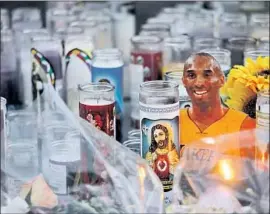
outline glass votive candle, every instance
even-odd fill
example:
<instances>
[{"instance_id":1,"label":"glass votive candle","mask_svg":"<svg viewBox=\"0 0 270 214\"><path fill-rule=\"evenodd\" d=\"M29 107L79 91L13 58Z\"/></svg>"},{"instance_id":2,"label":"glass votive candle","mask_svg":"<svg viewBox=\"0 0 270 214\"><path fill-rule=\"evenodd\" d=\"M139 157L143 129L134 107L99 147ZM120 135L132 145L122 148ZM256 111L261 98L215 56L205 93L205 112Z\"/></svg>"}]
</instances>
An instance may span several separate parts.
<instances>
[{"instance_id":1,"label":"glass votive candle","mask_svg":"<svg viewBox=\"0 0 270 214\"><path fill-rule=\"evenodd\" d=\"M35 112L23 110L18 110L14 111L8 111L7 118L8 122L7 126L8 130L8 135L7 135L9 143L21 141L26 140L30 140L34 142L35 143L37 143L38 133L38 124L37 115Z\"/></svg>"},{"instance_id":2,"label":"glass votive candle","mask_svg":"<svg viewBox=\"0 0 270 214\"><path fill-rule=\"evenodd\" d=\"M244 63L245 63L247 58L251 58L252 60L256 61L256 60L259 56L262 57L269 57L269 50L260 50L256 49L258 50L249 50L245 51L244 56Z\"/></svg>"},{"instance_id":3,"label":"glass votive candle","mask_svg":"<svg viewBox=\"0 0 270 214\"><path fill-rule=\"evenodd\" d=\"M9 29L10 27L10 23L8 10L3 8L2 7L0 12L1 16L1 30L4 29Z\"/></svg>"},{"instance_id":4,"label":"glass votive candle","mask_svg":"<svg viewBox=\"0 0 270 214\"><path fill-rule=\"evenodd\" d=\"M248 33L248 29L247 18L246 14L242 13L231 13L225 12L227 13L223 13L220 17L218 28L219 28L219 33L218 31L219 36L224 42L228 39L232 37L241 36L246 36Z\"/></svg>"},{"instance_id":5,"label":"glass votive candle","mask_svg":"<svg viewBox=\"0 0 270 214\"><path fill-rule=\"evenodd\" d=\"M41 12L39 8L31 7L20 7L13 10L12 11L11 18L12 16L12 29L23 29L30 28L35 29L40 28L42 27Z\"/></svg>"},{"instance_id":6,"label":"glass votive candle","mask_svg":"<svg viewBox=\"0 0 270 214\"><path fill-rule=\"evenodd\" d=\"M186 60L190 55L192 51L191 46L191 41L190 37L183 35L180 36L165 38L163 48L163 60L162 79L163 79L166 72L175 70L180 71L184 69L184 63Z\"/></svg>"},{"instance_id":7,"label":"glass votive candle","mask_svg":"<svg viewBox=\"0 0 270 214\"><path fill-rule=\"evenodd\" d=\"M260 37L258 44L259 42L258 47L260 49L264 49L269 50L270 48L270 46L269 37L262 37L261 39Z\"/></svg>"},{"instance_id":8,"label":"glass votive candle","mask_svg":"<svg viewBox=\"0 0 270 214\"><path fill-rule=\"evenodd\" d=\"M113 46L112 21L111 17L105 14L101 14L94 17L95 16L88 16L85 20L86 22L90 22L93 21L97 23L97 34L95 39L97 48L112 48Z\"/></svg>"},{"instance_id":9,"label":"glass votive candle","mask_svg":"<svg viewBox=\"0 0 270 214\"><path fill-rule=\"evenodd\" d=\"M251 14L249 25L250 26L250 30L249 35L254 38L258 39L262 37L268 37L269 39L269 13L253 13L255 14Z\"/></svg>"},{"instance_id":10,"label":"glass votive candle","mask_svg":"<svg viewBox=\"0 0 270 214\"><path fill-rule=\"evenodd\" d=\"M196 37L200 36L203 37L213 37L214 35L214 22L213 13L212 15L211 11L206 11L201 9L197 11L191 11L188 15L189 20L193 21L195 24L195 25L191 34L191 36Z\"/></svg>"},{"instance_id":11,"label":"glass votive candle","mask_svg":"<svg viewBox=\"0 0 270 214\"><path fill-rule=\"evenodd\" d=\"M80 163L81 157L80 150L78 144L81 142L70 140L65 140L55 141L51 142L49 149L49 171L48 182L55 194L60 195L66 195L72 191L74 187L78 186L79 182L80 170Z\"/></svg>"},{"instance_id":12,"label":"glass votive candle","mask_svg":"<svg viewBox=\"0 0 270 214\"><path fill-rule=\"evenodd\" d=\"M140 129L135 129L128 132L128 137L129 141L131 139L140 139L140 135L141 135Z\"/></svg>"},{"instance_id":13,"label":"glass votive candle","mask_svg":"<svg viewBox=\"0 0 270 214\"><path fill-rule=\"evenodd\" d=\"M231 51L231 62L232 66L237 65L242 65L244 61L244 52L248 49L252 49L256 48L256 41L254 38L248 37L232 37L234 38L230 38L225 46L225 47Z\"/></svg>"},{"instance_id":14,"label":"glass votive candle","mask_svg":"<svg viewBox=\"0 0 270 214\"><path fill-rule=\"evenodd\" d=\"M183 74L183 70L179 71L168 71L165 75L165 80L168 81L175 81L179 86L178 85L179 93L179 108L181 109L186 108L190 108L192 105L191 100L183 84L182 80Z\"/></svg>"},{"instance_id":15,"label":"glass votive candle","mask_svg":"<svg viewBox=\"0 0 270 214\"><path fill-rule=\"evenodd\" d=\"M6 180L7 193L10 198L13 198L17 196L21 190L23 184L28 182L39 174L40 170L39 168L37 144L34 144L31 142L24 141L24 143L15 143L8 146L7 152L6 167L5 171L9 175Z\"/></svg>"},{"instance_id":16,"label":"glass votive candle","mask_svg":"<svg viewBox=\"0 0 270 214\"><path fill-rule=\"evenodd\" d=\"M162 39L156 36L135 36L131 38L132 47L131 50L131 64L136 66L133 67L138 67L138 69L143 69L143 76L144 81L155 80L161 78L162 60ZM135 71L130 71L133 72L137 72Z\"/></svg>"},{"instance_id":17,"label":"glass votive candle","mask_svg":"<svg viewBox=\"0 0 270 214\"><path fill-rule=\"evenodd\" d=\"M90 83L81 85L80 84L78 88L79 92L79 109L80 117L86 120L97 128L104 132L110 136L115 137L115 117L114 113L115 103L115 97L114 93L115 87L108 83L102 82L97 83Z\"/></svg>"},{"instance_id":18,"label":"glass votive candle","mask_svg":"<svg viewBox=\"0 0 270 214\"><path fill-rule=\"evenodd\" d=\"M147 23L142 26L141 29L140 35L145 36L157 36L161 38L165 38L170 36L170 24L163 24L151 23Z\"/></svg>"},{"instance_id":19,"label":"glass votive candle","mask_svg":"<svg viewBox=\"0 0 270 214\"><path fill-rule=\"evenodd\" d=\"M217 61L220 65L223 72L225 76L227 76L231 68L231 52L229 50L225 49L215 48L211 48L213 49L205 49L201 51L204 52L205 52L213 56Z\"/></svg>"},{"instance_id":20,"label":"glass votive candle","mask_svg":"<svg viewBox=\"0 0 270 214\"><path fill-rule=\"evenodd\" d=\"M123 141L123 146L127 147L129 149L139 155L141 154L140 150L141 148L141 144L140 139L130 139L128 140L124 142Z\"/></svg>"},{"instance_id":21,"label":"glass votive candle","mask_svg":"<svg viewBox=\"0 0 270 214\"><path fill-rule=\"evenodd\" d=\"M195 37L193 43L193 50L197 52L203 49L214 48L221 47L222 43L221 39L217 38L209 37Z\"/></svg>"}]
</instances>

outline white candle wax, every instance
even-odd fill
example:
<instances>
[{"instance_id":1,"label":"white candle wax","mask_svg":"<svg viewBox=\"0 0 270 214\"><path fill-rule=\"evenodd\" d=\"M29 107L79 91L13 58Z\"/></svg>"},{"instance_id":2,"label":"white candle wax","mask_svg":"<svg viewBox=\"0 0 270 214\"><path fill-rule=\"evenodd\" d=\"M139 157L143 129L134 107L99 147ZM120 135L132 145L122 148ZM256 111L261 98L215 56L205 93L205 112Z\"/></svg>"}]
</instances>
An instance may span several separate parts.
<instances>
[{"instance_id":1,"label":"white candle wax","mask_svg":"<svg viewBox=\"0 0 270 214\"><path fill-rule=\"evenodd\" d=\"M85 99L82 101L79 102L84 105L95 106L102 106L109 105L113 103L113 101L106 100L102 99Z\"/></svg>"},{"instance_id":2,"label":"white candle wax","mask_svg":"<svg viewBox=\"0 0 270 214\"><path fill-rule=\"evenodd\" d=\"M105 59L98 60L100 59L96 59L93 63L92 65L93 67L102 68L115 68L123 66L123 62L120 60L111 60L107 62L103 60Z\"/></svg>"}]
</instances>

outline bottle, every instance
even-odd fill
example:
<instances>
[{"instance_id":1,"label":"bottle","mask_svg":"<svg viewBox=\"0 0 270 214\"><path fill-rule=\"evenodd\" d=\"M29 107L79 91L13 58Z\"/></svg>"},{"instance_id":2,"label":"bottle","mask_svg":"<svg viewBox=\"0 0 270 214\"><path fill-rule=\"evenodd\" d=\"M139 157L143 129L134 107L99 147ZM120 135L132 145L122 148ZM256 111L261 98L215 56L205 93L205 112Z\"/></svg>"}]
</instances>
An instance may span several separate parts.
<instances>
[{"instance_id":1,"label":"bottle","mask_svg":"<svg viewBox=\"0 0 270 214\"><path fill-rule=\"evenodd\" d=\"M121 142L122 138L122 126L124 109L123 92L123 69L124 63L122 57L122 53L117 49L98 49L93 52L93 57L91 69L92 75L92 82L96 83L99 82L106 82L115 86L115 104L116 124L116 140Z\"/></svg>"},{"instance_id":2,"label":"bottle","mask_svg":"<svg viewBox=\"0 0 270 214\"><path fill-rule=\"evenodd\" d=\"M64 45L66 62L65 67L65 87L66 96L65 96L67 104L69 108L74 114L79 115L79 108L78 104L79 100L78 87L79 84L90 83L92 79L91 73L91 69L92 51L94 50L94 46L93 37L90 35L85 36L82 28L79 32L74 30L79 28L72 28L65 39Z\"/></svg>"},{"instance_id":3,"label":"bottle","mask_svg":"<svg viewBox=\"0 0 270 214\"><path fill-rule=\"evenodd\" d=\"M270 118L270 93L269 88L268 90L264 90L258 93L257 97L256 106L256 134L257 138L256 147L256 155L257 167L261 168L262 166L265 171L265 166L269 169L269 152L270 154L269 147L270 142L269 138Z\"/></svg>"},{"instance_id":4,"label":"bottle","mask_svg":"<svg viewBox=\"0 0 270 214\"><path fill-rule=\"evenodd\" d=\"M161 79L162 74L161 73L162 65L163 61L162 56L162 39L156 36L134 36L131 40L132 44L131 55L131 63L134 70L131 70L131 73L136 72L137 69L143 69L143 81L145 81L156 80ZM131 74L131 78L132 76L134 74ZM141 77L136 77L139 78Z\"/></svg>"},{"instance_id":5,"label":"bottle","mask_svg":"<svg viewBox=\"0 0 270 214\"><path fill-rule=\"evenodd\" d=\"M141 141L141 157L147 160L147 161L161 180L165 192L164 197L165 206L168 206L172 201L172 193L174 170L179 160L179 96L178 83L171 81L149 81L141 84L140 89L139 101L140 105L140 119ZM174 162L170 162L170 160L174 160Z\"/></svg>"}]
</instances>

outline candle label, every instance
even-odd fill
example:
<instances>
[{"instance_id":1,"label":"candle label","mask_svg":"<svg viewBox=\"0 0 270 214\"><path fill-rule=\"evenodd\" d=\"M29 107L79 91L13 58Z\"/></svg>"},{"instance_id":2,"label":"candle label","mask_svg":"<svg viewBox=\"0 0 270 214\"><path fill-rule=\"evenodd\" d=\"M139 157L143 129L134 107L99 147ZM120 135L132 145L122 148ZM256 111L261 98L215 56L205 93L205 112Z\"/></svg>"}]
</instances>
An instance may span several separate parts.
<instances>
[{"instance_id":1,"label":"candle label","mask_svg":"<svg viewBox=\"0 0 270 214\"><path fill-rule=\"evenodd\" d=\"M112 84L115 88L115 105L116 115L121 115L121 112L122 114L124 108L123 93L123 66L121 66L113 68L106 68L96 67L93 65L91 69L92 69L92 82L106 82Z\"/></svg>"},{"instance_id":2,"label":"candle label","mask_svg":"<svg viewBox=\"0 0 270 214\"><path fill-rule=\"evenodd\" d=\"M71 189L79 184L80 176L80 160L68 162L63 162L56 160L49 159L49 166L50 172L55 176L51 176L49 180L49 183L55 194L65 195L68 194L69 189Z\"/></svg>"},{"instance_id":3,"label":"candle label","mask_svg":"<svg viewBox=\"0 0 270 214\"><path fill-rule=\"evenodd\" d=\"M92 124L97 128L108 134L110 136L115 136L115 128L114 109L115 105L114 103L102 105L92 105L79 103L79 109L80 117L86 120Z\"/></svg>"},{"instance_id":4,"label":"candle label","mask_svg":"<svg viewBox=\"0 0 270 214\"><path fill-rule=\"evenodd\" d=\"M41 78L43 77L47 77L47 80L44 81L50 81L53 86L55 87L55 74L54 69L52 65L48 59L40 52L34 48L31 48L31 52L33 57L32 70L32 82L33 94L33 98L36 99L38 90L39 90L39 93L42 93L42 90L36 88L36 83L37 81L42 83L43 84L44 79Z\"/></svg>"},{"instance_id":5,"label":"candle label","mask_svg":"<svg viewBox=\"0 0 270 214\"><path fill-rule=\"evenodd\" d=\"M172 190L173 184L174 170L179 161L179 105L178 103L166 105L147 105L140 103L140 115L141 143L141 156L146 159L149 164L158 176L163 184L165 195L165 205L170 205L172 198Z\"/></svg>"},{"instance_id":6,"label":"candle label","mask_svg":"<svg viewBox=\"0 0 270 214\"><path fill-rule=\"evenodd\" d=\"M161 79L162 59L162 53L160 52L152 52L154 53L148 52L131 52L131 64L133 64L138 65L138 64L143 66L144 77L144 81L149 81L154 80Z\"/></svg>"}]
</instances>

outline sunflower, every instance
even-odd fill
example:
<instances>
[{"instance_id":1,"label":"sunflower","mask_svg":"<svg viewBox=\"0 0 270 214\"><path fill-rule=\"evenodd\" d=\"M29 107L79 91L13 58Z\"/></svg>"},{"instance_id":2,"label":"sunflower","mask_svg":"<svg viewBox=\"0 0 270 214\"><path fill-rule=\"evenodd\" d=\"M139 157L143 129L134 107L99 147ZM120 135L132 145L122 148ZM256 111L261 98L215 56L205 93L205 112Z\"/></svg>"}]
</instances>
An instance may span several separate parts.
<instances>
[{"instance_id":1,"label":"sunflower","mask_svg":"<svg viewBox=\"0 0 270 214\"><path fill-rule=\"evenodd\" d=\"M224 103L229 107L247 113L250 117L255 118L256 115L255 110L256 105L257 95L260 91L269 91L270 71L269 65L270 63L270 57L263 57L259 56L255 61L250 58L246 58L245 66L241 65L236 65L231 69L226 82L221 89L221 93L223 97L226 97Z\"/></svg>"}]
</instances>

